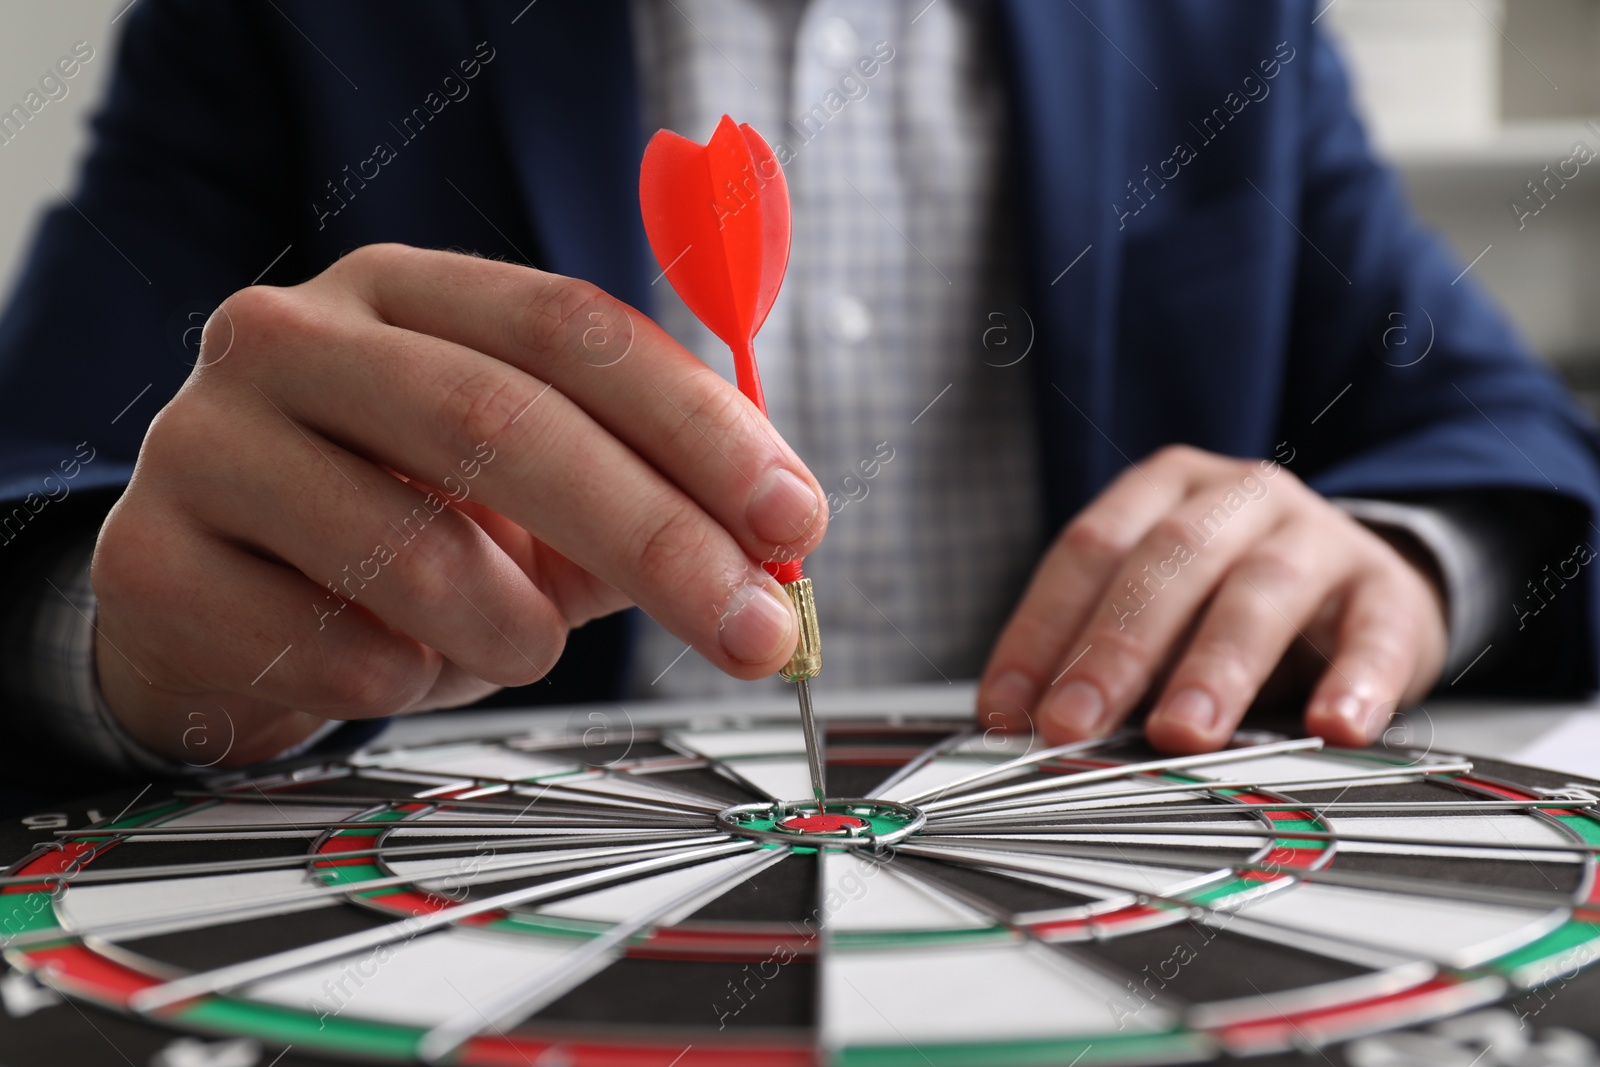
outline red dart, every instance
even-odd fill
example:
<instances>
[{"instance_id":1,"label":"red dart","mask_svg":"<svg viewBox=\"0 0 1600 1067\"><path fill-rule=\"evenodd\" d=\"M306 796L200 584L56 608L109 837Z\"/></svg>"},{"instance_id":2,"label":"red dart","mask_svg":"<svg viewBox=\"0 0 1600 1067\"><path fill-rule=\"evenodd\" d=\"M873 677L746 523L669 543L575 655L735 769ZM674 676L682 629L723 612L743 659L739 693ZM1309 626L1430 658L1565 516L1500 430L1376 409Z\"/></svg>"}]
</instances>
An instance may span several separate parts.
<instances>
[{"instance_id":1,"label":"red dart","mask_svg":"<svg viewBox=\"0 0 1600 1067\"><path fill-rule=\"evenodd\" d=\"M725 115L706 146L663 129L647 145L641 168L640 189L641 210L650 244L668 279L690 310L733 351L739 389L765 413L766 409L752 344L780 289L787 266L791 240L791 215L786 179L769 145L748 125L737 125Z\"/></svg>"},{"instance_id":2,"label":"red dart","mask_svg":"<svg viewBox=\"0 0 1600 1067\"><path fill-rule=\"evenodd\" d=\"M752 344L781 288L791 245L791 213L786 179L771 147L753 128L724 115L706 146L664 129L656 133L645 149L640 176L640 204L647 237L665 276L688 307L733 352L738 388L765 414L766 406ZM779 674L798 683L814 793L821 811L824 795L820 753L807 680L821 670L820 642L811 587L799 559L762 564L789 593L800 621L801 637L793 658Z\"/></svg>"}]
</instances>

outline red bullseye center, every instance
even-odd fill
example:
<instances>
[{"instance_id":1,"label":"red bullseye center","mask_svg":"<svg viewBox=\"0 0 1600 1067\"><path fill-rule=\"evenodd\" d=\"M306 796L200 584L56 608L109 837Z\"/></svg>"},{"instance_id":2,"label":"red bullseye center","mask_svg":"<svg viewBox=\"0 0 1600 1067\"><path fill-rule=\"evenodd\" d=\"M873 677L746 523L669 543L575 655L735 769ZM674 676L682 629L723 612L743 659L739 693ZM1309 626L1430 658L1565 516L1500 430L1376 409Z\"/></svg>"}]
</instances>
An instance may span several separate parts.
<instances>
[{"instance_id":1,"label":"red bullseye center","mask_svg":"<svg viewBox=\"0 0 1600 1067\"><path fill-rule=\"evenodd\" d=\"M794 816L780 823L785 829L805 833L835 833L854 829L865 828L869 825L865 820L853 816L832 814L811 814Z\"/></svg>"}]
</instances>

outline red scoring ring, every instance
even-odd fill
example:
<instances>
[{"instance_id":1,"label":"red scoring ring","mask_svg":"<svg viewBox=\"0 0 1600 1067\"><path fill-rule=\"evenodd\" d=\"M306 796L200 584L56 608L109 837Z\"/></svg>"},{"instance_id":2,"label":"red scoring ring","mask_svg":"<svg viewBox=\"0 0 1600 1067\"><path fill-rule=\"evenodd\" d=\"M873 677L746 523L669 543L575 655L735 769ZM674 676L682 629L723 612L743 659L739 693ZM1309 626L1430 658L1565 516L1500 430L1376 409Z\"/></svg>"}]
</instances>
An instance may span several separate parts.
<instances>
[{"instance_id":1,"label":"red scoring ring","mask_svg":"<svg viewBox=\"0 0 1600 1067\"><path fill-rule=\"evenodd\" d=\"M853 816L832 814L811 814L794 816L782 822L781 826L786 829L806 833L831 833L869 827L865 820Z\"/></svg>"}]
</instances>

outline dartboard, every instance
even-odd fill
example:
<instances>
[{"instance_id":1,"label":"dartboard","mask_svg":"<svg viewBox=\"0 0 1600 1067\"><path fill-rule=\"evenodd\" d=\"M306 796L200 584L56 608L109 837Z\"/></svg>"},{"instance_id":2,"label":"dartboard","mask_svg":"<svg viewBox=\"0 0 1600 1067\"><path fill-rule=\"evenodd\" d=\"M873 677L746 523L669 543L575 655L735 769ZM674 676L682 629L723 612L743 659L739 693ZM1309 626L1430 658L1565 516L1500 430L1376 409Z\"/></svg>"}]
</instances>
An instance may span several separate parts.
<instances>
[{"instance_id":1,"label":"dartboard","mask_svg":"<svg viewBox=\"0 0 1600 1067\"><path fill-rule=\"evenodd\" d=\"M546 726L502 736L366 749L339 761L205 779L77 819L25 819L0 840L12 853L0 891L0 937L7 965L0 1062L201 1064L444 1063L475 1065L965 1067L1168 1063L1311 1049L1474 1012L1530 989L1584 1008L1572 985L1600 949L1597 796L1565 776L1410 749L1334 750L1314 740L1245 733L1219 754L1163 757L1127 736L1051 749L939 716L830 720L824 742L830 803L810 803L802 734L792 723L720 713L606 735Z\"/></svg>"}]
</instances>

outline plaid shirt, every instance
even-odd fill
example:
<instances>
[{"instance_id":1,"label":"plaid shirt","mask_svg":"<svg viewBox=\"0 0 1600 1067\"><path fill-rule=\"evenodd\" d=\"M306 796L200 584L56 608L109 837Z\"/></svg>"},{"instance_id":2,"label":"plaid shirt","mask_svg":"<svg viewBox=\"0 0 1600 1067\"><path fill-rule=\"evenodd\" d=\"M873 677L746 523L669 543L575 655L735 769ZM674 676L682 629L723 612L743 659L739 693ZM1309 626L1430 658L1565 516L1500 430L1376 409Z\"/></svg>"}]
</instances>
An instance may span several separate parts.
<instances>
[{"instance_id":1,"label":"plaid shirt","mask_svg":"<svg viewBox=\"0 0 1600 1067\"><path fill-rule=\"evenodd\" d=\"M830 527L823 544L807 561L823 632L825 684L855 686L971 677L976 673L1042 548L1044 533L1033 405L1026 325L1010 297L1002 175L1005 109L980 4L953 0L635 0L633 11L645 129L668 128L703 142L725 112L763 132L782 162L793 205L794 233L789 275L756 344L771 419L829 493ZM631 680L634 697L749 693L752 684L727 677L653 622L645 622ZM733 374L730 354L661 280L655 287L656 317L666 331L726 376Z\"/></svg>"}]
</instances>

